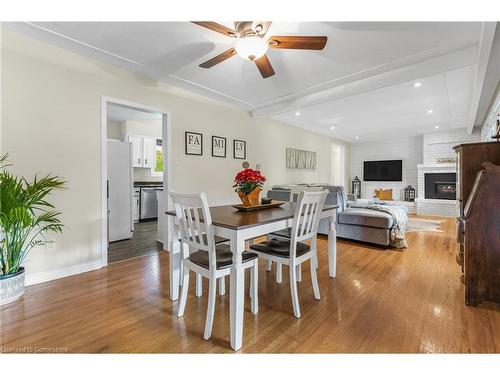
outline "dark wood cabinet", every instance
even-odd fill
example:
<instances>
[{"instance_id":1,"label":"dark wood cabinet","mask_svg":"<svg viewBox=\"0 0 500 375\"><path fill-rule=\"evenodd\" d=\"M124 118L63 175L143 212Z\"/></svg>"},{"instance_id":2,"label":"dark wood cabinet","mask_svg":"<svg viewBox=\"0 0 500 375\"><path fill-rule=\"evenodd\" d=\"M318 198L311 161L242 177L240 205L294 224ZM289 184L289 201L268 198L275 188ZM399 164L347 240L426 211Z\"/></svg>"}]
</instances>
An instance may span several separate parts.
<instances>
[{"instance_id":1,"label":"dark wood cabinet","mask_svg":"<svg viewBox=\"0 0 500 375\"><path fill-rule=\"evenodd\" d=\"M466 294L465 298L466 304L474 306L484 301L491 301L500 303L500 142L482 142L478 143L464 144L455 147L457 154L457 194L458 204L457 237L460 247L457 260L463 267Z\"/></svg>"}]
</instances>

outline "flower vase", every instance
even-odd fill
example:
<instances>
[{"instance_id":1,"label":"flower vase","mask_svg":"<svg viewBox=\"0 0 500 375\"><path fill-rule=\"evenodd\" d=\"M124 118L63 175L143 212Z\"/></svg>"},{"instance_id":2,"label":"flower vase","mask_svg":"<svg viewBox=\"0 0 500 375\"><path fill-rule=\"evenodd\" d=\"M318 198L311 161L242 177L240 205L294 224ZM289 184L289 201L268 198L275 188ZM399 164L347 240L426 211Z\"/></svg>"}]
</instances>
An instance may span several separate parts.
<instances>
[{"instance_id":1,"label":"flower vase","mask_svg":"<svg viewBox=\"0 0 500 375\"><path fill-rule=\"evenodd\" d=\"M257 187L248 194L245 194L240 191L238 194L243 204L243 206L254 206L259 204L260 198L260 193L262 189Z\"/></svg>"}]
</instances>

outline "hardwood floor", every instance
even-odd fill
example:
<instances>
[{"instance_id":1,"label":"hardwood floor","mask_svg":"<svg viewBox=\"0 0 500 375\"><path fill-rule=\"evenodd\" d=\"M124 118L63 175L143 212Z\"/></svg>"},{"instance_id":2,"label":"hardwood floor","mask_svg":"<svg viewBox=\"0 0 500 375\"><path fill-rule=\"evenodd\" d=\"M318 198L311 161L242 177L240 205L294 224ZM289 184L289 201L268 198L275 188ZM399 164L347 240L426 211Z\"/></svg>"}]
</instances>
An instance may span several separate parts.
<instances>
[{"instance_id":1,"label":"hardwood floor","mask_svg":"<svg viewBox=\"0 0 500 375\"><path fill-rule=\"evenodd\" d=\"M134 233L131 239L113 242L109 244L108 253L108 263L116 262L158 252L161 248L157 241L157 221L147 221L134 224Z\"/></svg>"},{"instance_id":2,"label":"hardwood floor","mask_svg":"<svg viewBox=\"0 0 500 375\"><path fill-rule=\"evenodd\" d=\"M298 290L303 318L297 320L293 315L288 280L288 269L284 267L283 284L275 284L275 272L266 272L262 261L259 272L259 312L255 317L250 313L249 298L246 298L243 349L239 352L256 353L457 353L481 353L500 352L500 306L490 305L475 308L464 306L464 288L460 281L460 270L455 261L455 220L449 219L443 224L443 232L413 232L407 234L409 248L403 251L387 250L356 243L338 240L338 270L336 280L328 277L326 237L319 240L320 264L318 275L321 292L320 302L313 298L308 267L303 267L303 277ZM206 305L206 280L203 297L194 297L194 278L191 274L191 288L184 318L176 318L178 302L168 300L168 253L161 252L110 265L103 269L29 287L21 300L0 309L0 345L5 349L24 347L59 348L73 352L159 352L170 353L199 352L205 353L232 352L229 345L229 294L218 296L212 338L208 341L203 340Z\"/></svg>"}]
</instances>

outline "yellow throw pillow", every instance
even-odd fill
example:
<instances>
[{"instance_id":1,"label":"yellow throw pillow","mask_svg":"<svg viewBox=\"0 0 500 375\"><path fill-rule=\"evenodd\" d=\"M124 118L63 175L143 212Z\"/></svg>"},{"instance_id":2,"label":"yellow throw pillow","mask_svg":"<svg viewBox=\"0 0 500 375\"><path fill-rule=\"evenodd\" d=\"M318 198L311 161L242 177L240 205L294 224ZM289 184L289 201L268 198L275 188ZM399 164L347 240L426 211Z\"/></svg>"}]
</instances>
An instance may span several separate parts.
<instances>
[{"instance_id":1,"label":"yellow throw pillow","mask_svg":"<svg viewBox=\"0 0 500 375\"><path fill-rule=\"evenodd\" d=\"M388 189L384 190L385 189L380 189L378 196L379 199L382 200L392 200L392 189Z\"/></svg>"},{"instance_id":2,"label":"yellow throw pillow","mask_svg":"<svg viewBox=\"0 0 500 375\"><path fill-rule=\"evenodd\" d=\"M383 189L378 190L380 189L375 189L375 195L378 199L379 197L380 191Z\"/></svg>"}]
</instances>

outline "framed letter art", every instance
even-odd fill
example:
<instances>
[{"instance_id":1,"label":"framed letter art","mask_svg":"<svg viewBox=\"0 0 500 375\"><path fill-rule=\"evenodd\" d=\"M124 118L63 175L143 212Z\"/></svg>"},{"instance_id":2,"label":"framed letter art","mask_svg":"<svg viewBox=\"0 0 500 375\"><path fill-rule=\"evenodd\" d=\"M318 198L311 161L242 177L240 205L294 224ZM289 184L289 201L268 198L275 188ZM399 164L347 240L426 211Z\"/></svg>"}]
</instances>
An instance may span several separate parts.
<instances>
[{"instance_id":1,"label":"framed letter art","mask_svg":"<svg viewBox=\"0 0 500 375\"><path fill-rule=\"evenodd\" d=\"M187 132L186 130L185 135L185 154L188 155L202 155L203 153L203 136L201 133Z\"/></svg>"},{"instance_id":2,"label":"framed letter art","mask_svg":"<svg viewBox=\"0 0 500 375\"><path fill-rule=\"evenodd\" d=\"M214 157L218 157L225 158L226 156L226 150L227 142L226 138L217 136L212 136L212 156Z\"/></svg>"},{"instance_id":3,"label":"framed letter art","mask_svg":"<svg viewBox=\"0 0 500 375\"><path fill-rule=\"evenodd\" d=\"M235 139L234 141L233 139L233 157L236 159L246 159L246 141L240 140Z\"/></svg>"}]
</instances>

